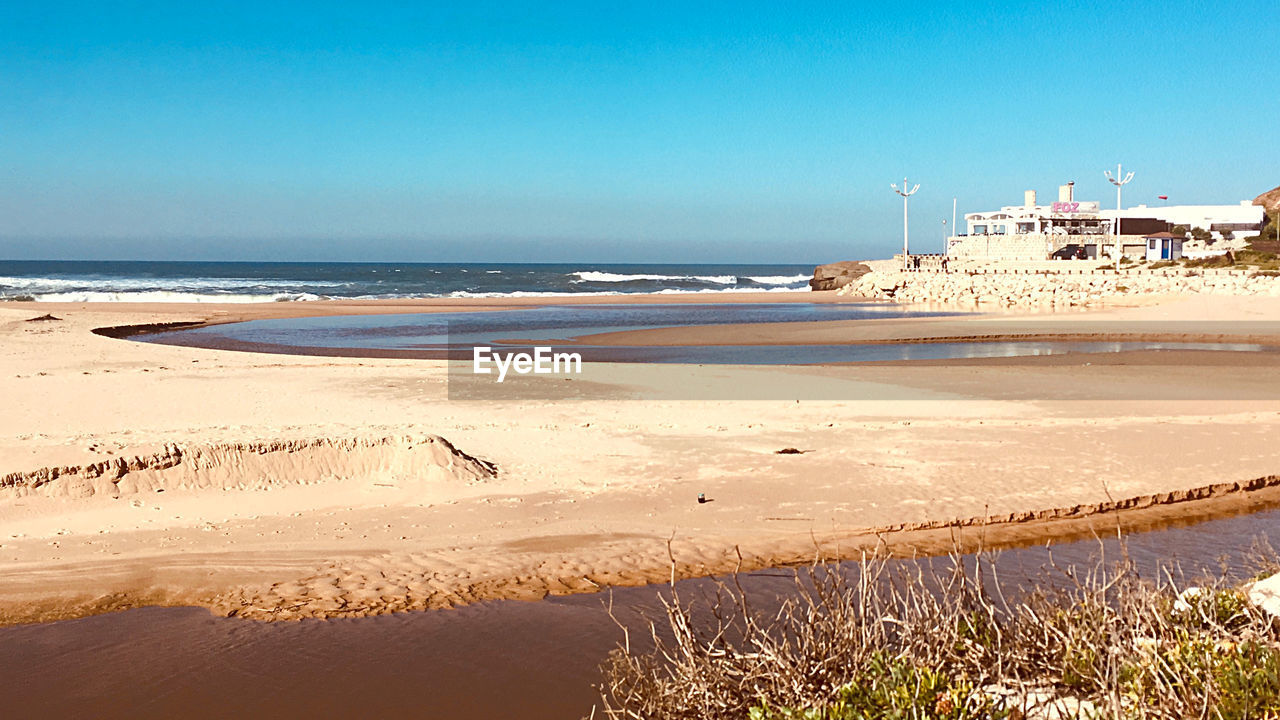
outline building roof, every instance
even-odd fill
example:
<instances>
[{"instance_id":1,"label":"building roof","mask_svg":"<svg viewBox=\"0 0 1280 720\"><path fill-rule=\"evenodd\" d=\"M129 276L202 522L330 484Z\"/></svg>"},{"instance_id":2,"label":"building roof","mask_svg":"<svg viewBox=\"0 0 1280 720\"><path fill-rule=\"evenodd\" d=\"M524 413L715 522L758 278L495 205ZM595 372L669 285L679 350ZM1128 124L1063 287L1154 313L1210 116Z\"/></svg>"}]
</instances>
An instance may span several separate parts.
<instances>
[{"instance_id":1,"label":"building roof","mask_svg":"<svg viewBox=\"0 0 1280 720\"><path fill-rule=\"evenodd\" d=\"M1149 238L1179 238L1184 236L1174 234L1170 232L1166 231L1156 233L1143 236Z\"/></svg>"}]
</instances>

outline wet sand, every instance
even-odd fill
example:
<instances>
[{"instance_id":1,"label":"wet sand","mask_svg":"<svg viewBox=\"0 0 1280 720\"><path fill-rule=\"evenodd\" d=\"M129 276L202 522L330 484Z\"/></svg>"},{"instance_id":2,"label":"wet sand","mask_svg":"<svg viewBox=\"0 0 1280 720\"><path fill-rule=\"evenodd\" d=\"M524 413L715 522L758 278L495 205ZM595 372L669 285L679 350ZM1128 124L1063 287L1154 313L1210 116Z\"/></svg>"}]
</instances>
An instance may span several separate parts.
<instances>
[{"instance_id":1,"label":"wet sand","mask_svg":"<svg viewBox=\"0 0 1280 720\"><path fill-rule=\"evenodd\" d=\"M7 401L0 428L0 617L9 622L67 617L147 604L201 605L223 614L265 619L350 616L462 604L485 598L531 598L665 579L671 571L668 541L681 577L724 571L738 565L761 567L842 552L905 525L927 524L894 541L919 546L923 532L949 538L954 520L1016 515L1010 527L1029 540L1082 531L1036 513L1265 478L1280 469L1277 361L1260 352L1240 370L1220 353L1167 352L1147 364L1038 359L1034 362L965 361L809 368L679 367L680 382L699 387L766 385L780 390L840 388L830 400L638 400L636 389L670 384L672 368L619 363L585 393L553 402L496 391L484 401L449 402L444 362L387 358L285 356L146 344L94 334L101 327L308 315L524 307L537 302L450 301L273 304L257 306L167 306L7 304L0 306L0 393ZM1106 336L1125 324L1197 323L1180 334L1214 335L1223 321L1280 321L1280 303L1198 297L1156 306L1053 315L875 321L874 330L850 326L841 337L975 335L973 323L1032 322L1065 334ZM828 294L680 297L682 302L838 300ZM833 330L778 326L741 330L747 337L789 341ZM1171 504L1158 512L1189 516L1217 506L1204 499ZM496 475L478 473L466 458L494 464ZM1122 401L1105 399L1107 389L1137 389ZM671 303L672 295L625 300ZM62 319L27 323L45 312ZM1254 496L1215 490L1249 503Z\"/></svg>"}]
</instances>

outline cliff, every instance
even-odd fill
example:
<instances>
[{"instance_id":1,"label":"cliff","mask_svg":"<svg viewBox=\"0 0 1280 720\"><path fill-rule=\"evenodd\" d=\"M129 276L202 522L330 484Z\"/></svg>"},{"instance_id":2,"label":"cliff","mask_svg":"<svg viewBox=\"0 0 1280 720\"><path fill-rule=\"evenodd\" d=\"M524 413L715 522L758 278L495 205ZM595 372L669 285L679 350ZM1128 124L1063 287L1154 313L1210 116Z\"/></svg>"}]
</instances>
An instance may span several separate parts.
<instances>
[{"instance_id":1,"label":"cliff","mask_svg":"<svg viewBox=\"0 0 1280 720\"><path fill-rule=\"evenodd\" d=\"M1275 218L1280 210L1280 186L1261 194L1253 200L1253 204L1262 206L1269 218Z\"/></svg>"}]
</instances>

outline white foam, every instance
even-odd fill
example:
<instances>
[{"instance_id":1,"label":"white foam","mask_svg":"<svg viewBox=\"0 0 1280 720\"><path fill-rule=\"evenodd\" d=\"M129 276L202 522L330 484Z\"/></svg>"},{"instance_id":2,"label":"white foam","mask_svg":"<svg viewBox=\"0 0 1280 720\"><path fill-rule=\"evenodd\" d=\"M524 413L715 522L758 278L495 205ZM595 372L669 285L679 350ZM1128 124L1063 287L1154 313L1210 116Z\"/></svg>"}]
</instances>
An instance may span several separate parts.
<instances>
[{"instance_id":1,"label":"white foam","mask_svg":"<svg viewBox=\"0 0 1280 720\"><path fill-rule=\"evenodd\" d=\"M322 300L324 296L308 293L241 294L226 293L208 294L170 291L105 292L95 291L74 291L70 292L34 294L30 297L37 302L55 302L78 303L96 302L143 303L254 303Z\"/></svg>"},{"instance_id":2,"label":"white foam","mask_svg":"<svg viewBox=\"0 0 1280 720\"><path fill-rule=\"evenodd\" d=\"M696 290L674 289L664 289L656 292L653 294L697 294L720 293L782 293L807 292L809 288L799 288L775 287L773 288L734 288L718 289L708 288Z\"/></svg>"},{"instance_id":3,"label":"white foam","mask_svg":"<svg viewBox=\"0 0 1280 720\"><path fill-rule=\"evenodd\" d=\"M776 288L719 288L685 289L670 288L644 293L616 291L592 291L584 292L538 291L488 292L456 291L443 295L423 295L418 297L494 298L539 297L583 297L606 296L615 297L645 294L668 295L703 294L738 293L784 293L807 292L807 288L774 287Z\"/></svg>"},{"instance_id":4,"label":"white foam","mask_svg":"<svg viewBox=\"0 0 1280 720\"><path fill-rule=\"evenodd\" d=\"M262 289L289 289L301 286L314 287L342 287L351 283L341 282L282 279L181 277L167 278L86 277L22 277L0 276L0 287L40 292L52 292L62 290L73 290L117 292L164 289L176 291Z\"/></svg>"},{"instance_id":5,"label":"white foam","mask_svg":"<svg viewBox=\"0 0 1280 720\"><path fill-rule=\"evenodd\" d=\"M572 283L589 282L626 282L647 280L652 281L696 281L720 284L735 284L739 279L733 275L703 276L646 274L621 274L593 271L578 271L570 274L579 278Z\"/></svg>"},{"instance_id":6,"label":"white foam","mask_svg":"<svg viewBox=\"0 0 1280 720\"><path fill-rule=\"evenodd\" d=\"M760 284L777 285L793 284L801 282L806 282L810 279L810 275L796 275L792 276L747 276L746 279Z\"/></svg>"}]
</instances>

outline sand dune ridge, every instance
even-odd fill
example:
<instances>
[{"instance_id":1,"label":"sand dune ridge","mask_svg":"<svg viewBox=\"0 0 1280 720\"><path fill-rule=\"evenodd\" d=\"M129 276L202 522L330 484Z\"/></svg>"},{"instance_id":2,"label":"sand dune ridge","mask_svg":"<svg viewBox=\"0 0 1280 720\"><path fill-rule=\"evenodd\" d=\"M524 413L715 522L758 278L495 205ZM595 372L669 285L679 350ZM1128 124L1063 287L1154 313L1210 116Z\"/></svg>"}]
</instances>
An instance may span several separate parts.
<instances>
[{"instance_id":1,"label":"sand dune ridge","mask_svg":"<svg viewBox=\"0 0 1280 720\"><path fill-rule=\"evenodd\" d=\"M104 495L112 497L177 488L247 488L271 485L306 484L329 479L366 481L408 479L435 481L461 480L469 482L482 481L497 476L496 465L464 453L440 436L398 437L281 439L268 441L213 444L167 444L154 454L114 457L78 466L45 467L30 471L12 472L0 478L0 496L21 497L33 494L56 497L88 497Z\"/></svg>"}]
</instances>

